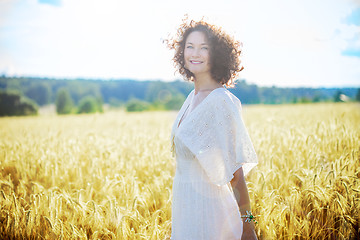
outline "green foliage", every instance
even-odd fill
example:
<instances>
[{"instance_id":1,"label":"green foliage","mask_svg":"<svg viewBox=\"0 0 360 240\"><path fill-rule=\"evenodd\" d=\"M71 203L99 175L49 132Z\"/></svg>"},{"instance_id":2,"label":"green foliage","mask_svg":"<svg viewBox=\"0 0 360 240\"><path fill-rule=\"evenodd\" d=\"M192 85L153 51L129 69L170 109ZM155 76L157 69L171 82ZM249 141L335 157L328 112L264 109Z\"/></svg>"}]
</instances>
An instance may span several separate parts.
<instances>
[{"instance_id":1,"label":"green foliage","mask_svg":"<svg viewBox=\"0 0 360 240\"><path fill-rule=\"evenodd\" d=\"M143 111L154 111L175 110L179 110L184 102L185 98L182 94L170 95L172 94L166 94L161 99L161 97L151 103L144 101L143 101L136 99L132 99L128 101L126 105L126 109L128 112Z\"/></svg>"},{"instance_id":2,"label":"green foliage","mask_svg":"<svg viewBox=\"0 0 360 240\"><path fill-rule=\"evenodd\" d=\"M45 105L49 103L50 103L51 97L51 89L49 84L44 82L40 82L42 83L35 83L33 84L26 90L25 95L31 99L32 99L39 105Z\"/></svg>"},{"instance_id":3,"label":"green foliage","mask_svg":"<svg viewBox=\"0 0 360 240\"><path fill-rule=\"evenodd\" d=\"M149 102L153 102L157 101L164 102L168 101L172 94L176 92L176 90L171 87L168 83L159 81L155 81L155 82L150 83L147 89L145 96L145 100Z\"/></svg>"},{"instance_id":4,"label":"green foliage","mask_svg":"<svg viewBox=\"0 0 360 240\"><path fill-rule=\"evenodd\" d=\"M171 96L171 97L165 104L165 109L168 110L178 110L180 109L182 105L185 100L185 97L181 94L176 94L178 95Z\"/></svg>"},{"instance_id":5,"label":"green foliage","mask_svg":"<svg viewBox=\"0 0 360 240\"><path fill-rule=\"evenodd\" d=\"M90 113L99 112L103 112L102 105L102 101L94 97L90 96L85 96L87 97L84 97L80 100L78 108L78 113Z\"/></svg>"},{"instance_id":6,"label":"green foliage","mask_svg":"<svg viewBox=\"0 0 360 240\"><path fill-rule=\"evenodd\" d=\"M341 96L343 93L339 90L335 93L334 98L334 102L341 102L342 100L341 101Z\"/></svg>"},{"instance_id":7,"label":"green foliage","mask_svg":"<svg viewBox=\"0 0 360 240\"><path fill-rule=\"evenodd\" d=\"M129 112L138 112L148 110L150 109L150 105L147 102L136 99L131 99L126 105L126 110Z\"/></svg>"},{"instance_id":8,"label":"green foliage","mask_svg":"<svg viewBox=\"0 0 360 240\"><path fill-rule=\"evenodd\" d=\"M360 103L360 87L357 91L356 97L356 101L359 101Z\"/></svg>"},{"instance_id":9,"label":"green foliage","mask_svg":"<svg viewBox=\"0 0 360 240\"><path fill-rule=\"evenodd\" d=\"M57 91L56 102L56 110L58 114L67 114L71 113L73 106L73 101L70 95L68 90L65 88L61 88Z\"/></svg>"},{"instance_id":10,"label":"green foliage","mask_svg":"<svg viewBox=\"0 0 360 240\"><path fill-rule=\"evenodd\" d=\"M23 94L24 90L24 88L23 88L21 79L11 78L6 82L6 91L11 92L20 93L18 94Z\"/></svg>"},{"instance_id":11,"label":"green foliage","mask_svg":"<svg viewBox=\"0 0 360 240\"><path fill-rule=\"evenodd\" d=\"M50 100L53 104L56 100L56 94L59 89L64 87L68 89L71 97L76 105L86 96L93 96L98 99L102 99L104 103L113 106L120 106L133 98L148 102L152 105L151 109L175 109L175 106L170 106L174 100L170 99L177 95L187 96L193 88L193 83L180 80L171 82L157 81L138 81L127 79L109 80L65 79L29 78L10 78L4 76L0 76L0 89L16 91L21 95L25 95L34 100L40 105L47 104ZM313 102L319 102L334 101L334 97L337 91L341 91L343 100L348 101L356 99L358 88L293 88L265 87L261 87L254 84L250 84L244 80L238 80L235 88L229 89L232 93L240 99L243 104L255 104L259 103L268 104L278 104L296 102L301 102L303 98Z\"/></svg>"},{"instance_id":12,"label":"green foliage","mask_svg":"<svg viewBox=\"0 0 360 240\"><path fill-rule=\"evenodd\" d=\"M110 99L116 99L123 103L128 101L133 98L141 99L142 100L146 100L145 95L146 97L146 92L148 87L151 83L151 81L142 81L126 80L121 80L103 81L99 81L99 86L103 99L105 103L110 103Z\"/></svg>"},{"instance_id":13,"label":"green foliage","mask_svg":"<svg viewBox=\"0 0 360 240\"><path fill-rule=\"evenodd\" d=\"M124 103L118 99L116 98L111 98L110 97L109 102L110 107L117 108L121 107Z\"/></svg>"},{"instance_id":14,"label":"green foliage","mask_svg":"<svg viewBox=\"0 0 360 240\"><path fill-rule=\"evenodd\" d=\"M299 103L311 103L312 102L309 98L305 97L301 97L303 98L300 98Z\"/></svg>"},{"instance_id":15,"label":"green foliage","mask_svg":"<svg viewBox=\"0 0 360 240\"><path fill-rule=\"evenodd\" d=\"M0 91L0 116L19 116L32 115L36 115L38 109L36 103L31 100L21 96L20 94L14 92L10 92Z\"/></svg>"},{"instance_id":16,"label":"green foliage","mask_svg":"<svg viewBox=\"0 0 360 240\"><path fill-rule=\"evenodd\" d=\"M315 94L313 97L311 102L315 102L313 103L317 102L320 102L321 100L321 96L319 94Z\"/></svg>"},{"instance_id":17,"label":"green foliage","mask_svg":"<svg viewBox=\"0 0 360 240\"><path fill-rule=\"evenodd\" d=\"M185 98L183 94L178 92L173 86L165 82L157 81L155 81L150 84L147 90L145 98L148 102L152 103L150 107L150 110L179 110L184 102ZM192 89L188 89L189 91L185 94L188 94L191 90Z\"/></svg>"},{"instance_id":18,"label":"green foliage","mask_svg":"<svg viewBox=\"0 0 360 240\"><path fill-rule=\"evenodd\" d=\"M101 95L100 89L97 83L93 81L88 81L85 85L83 81L69 81L68 86L69 92L75 104L81 103L80 102L80 100L88 96L94 96L101 99L102 97L102 93Z\"/></svg>"},{"instance_id":19,"label":"green foliage","mask_svg":"<svg viewBox=\"0 0 360 240\"><path fill-rule=\"evenodd\" d=\"M236 81L236 83L235 88L229 90L235 95L238 96L242 103L247 104L256 104L261 102L260 91L260 89L255 85L248 85L244 80L242 81ZM272 103L276 103L271 99L277 97L272 97L272 93L275 91L270 91L263 90L262 92L264 96L270 95L270 96Z\"/></svg>"},{"instance_id":20,"label":"green foliage","mask_svg":"<svg viewBox=\"0 0 360 240\"><path fill-rule=\"evenodd\" d=\"M101 97L97 97L96 99L97 103L98 112L103 113L104 112L103 109L103 101Z\"/></svg>"},{"instance_id":21,"label":"green foliage","mask_svg":"<svg viewBox=\"0 0 360 240\"><path fill-rule=\"evenodd\" d=\"M162 102L158 101L156 101L152 103L147 103L149 104L149 108L146 110L153 111L162 111L166 110L165 106Z\"/></svg>"}]
</instances>

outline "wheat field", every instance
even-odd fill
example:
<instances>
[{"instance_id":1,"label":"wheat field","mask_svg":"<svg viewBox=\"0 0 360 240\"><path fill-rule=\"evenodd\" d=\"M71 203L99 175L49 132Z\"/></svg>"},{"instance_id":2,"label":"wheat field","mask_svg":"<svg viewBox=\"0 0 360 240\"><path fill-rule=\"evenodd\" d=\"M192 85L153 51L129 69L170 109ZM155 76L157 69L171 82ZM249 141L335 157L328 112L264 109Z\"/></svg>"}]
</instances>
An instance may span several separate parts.
<instances>
[{"instance_id":1,"label":"wheat field","mask_svg":"<svg viewBox=\"0 0 360 240\"><path fill-rule=\"evenodd\" d=\"M0 119L0 239L169 239L171 230L171 213L172 179L175 171L175 162L170 153L170 131L176 112L159 112L127 113L119 111L92 115L13 117ZM360 105L355 103L317 104L262 106L245 106L243 110L244 118L259 158L259 164L247 177L253 212L257 217L256 231L259 239L360 239Z\"/></svg>"}]
</instances>

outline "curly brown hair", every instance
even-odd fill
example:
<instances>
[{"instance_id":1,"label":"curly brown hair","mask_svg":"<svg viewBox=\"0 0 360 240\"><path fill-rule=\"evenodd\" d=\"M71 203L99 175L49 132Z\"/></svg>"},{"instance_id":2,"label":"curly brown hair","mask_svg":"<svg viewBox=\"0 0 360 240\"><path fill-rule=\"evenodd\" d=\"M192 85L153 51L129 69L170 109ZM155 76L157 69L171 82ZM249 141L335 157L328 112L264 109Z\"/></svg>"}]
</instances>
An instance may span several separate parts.
<instances>
[{"instance_id":1,"label":"curly brown hair","mask_svg":"<svg viewBox=\"0 0 360 240\"><path fill-rule=\"evenodd\" d=\"M178 72L186 79L193 82L194 74L185 68L184 52L186 40L190 33L197 31L204 33L209 42L210 52L210 62L211 76L217 81L223 85L230 87L234 87L234 81L239 72L243 70L240 59L241 49L241 43L226 33L219 27L210 24L202 20L198 21L188 21L185 19L178 29L174 39L167 40L168 47L175 50L175 54L173 58L174 65Z\"/></svg>"}]
</instances>

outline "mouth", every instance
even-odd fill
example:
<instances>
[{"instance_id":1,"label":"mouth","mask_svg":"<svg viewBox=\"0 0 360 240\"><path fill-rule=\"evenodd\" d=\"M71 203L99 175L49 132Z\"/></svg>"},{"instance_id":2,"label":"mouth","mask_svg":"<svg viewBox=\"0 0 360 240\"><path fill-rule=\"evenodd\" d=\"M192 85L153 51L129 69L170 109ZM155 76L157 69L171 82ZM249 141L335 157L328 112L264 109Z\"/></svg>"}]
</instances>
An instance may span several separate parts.
<instances>
[{"instance_id":1,"label":"mouth","mask_svg":"<svg viewBox=\"0 0 360 240\"><path fill-rule=\"evenodd\" d=\"M200 64L204 62L200 61L190 60L190 63L195 64Z\"/></svg>"}]
</instances>

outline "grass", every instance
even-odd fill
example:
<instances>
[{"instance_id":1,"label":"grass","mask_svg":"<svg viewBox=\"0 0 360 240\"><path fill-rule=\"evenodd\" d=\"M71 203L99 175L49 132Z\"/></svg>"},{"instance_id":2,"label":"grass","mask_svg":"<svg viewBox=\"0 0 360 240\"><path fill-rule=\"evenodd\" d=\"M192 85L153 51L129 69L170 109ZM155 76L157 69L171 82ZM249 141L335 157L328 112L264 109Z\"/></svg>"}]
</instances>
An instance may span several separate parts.
<instances>
[{"instance_id":1,"label":"grass","mask_svg":"<svg viewBox=\"0 0 360 240\"><path fill-rule=\"evenodd\" d=\"M170 152L170 131L176 112L154 112L138 113L108 112L104 114L61 116L16 117L0 118L0 239L24 239L165 239L169 238L171 229L171 212L172 182L175 164ZM259 164L247 178L253 211L257 216L256 230L260 239L360 239L360 105L353 103L319 104L259 106L244 107L243 115L259 158Z\"/></svg>"}]
</instances>

